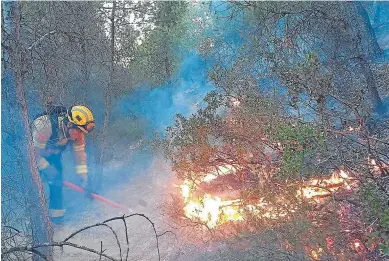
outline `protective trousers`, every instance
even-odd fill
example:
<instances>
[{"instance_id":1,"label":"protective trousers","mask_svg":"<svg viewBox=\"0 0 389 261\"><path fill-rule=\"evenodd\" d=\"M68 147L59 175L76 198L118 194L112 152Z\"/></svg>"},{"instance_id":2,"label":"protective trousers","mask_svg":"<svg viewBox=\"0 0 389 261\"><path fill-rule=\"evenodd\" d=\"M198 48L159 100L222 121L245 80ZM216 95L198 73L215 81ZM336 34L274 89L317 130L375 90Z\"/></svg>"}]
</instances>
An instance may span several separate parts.
<instances>
[{"instance_id":1,"label":"protective trousers","mask_svg":"<svg viewBox=\"0 0 389 261\"><path fill-rule=\"evenodd\" d=\"M63 170L61 160L61 153L60 153L46 158L50 165L56 168L58 174L55 177L48 180L49 188L49 214L50 218L53 223L62 223L64 218L65 210L63 204L63 173L62 175Z\"/></svg>"}]
</instances>

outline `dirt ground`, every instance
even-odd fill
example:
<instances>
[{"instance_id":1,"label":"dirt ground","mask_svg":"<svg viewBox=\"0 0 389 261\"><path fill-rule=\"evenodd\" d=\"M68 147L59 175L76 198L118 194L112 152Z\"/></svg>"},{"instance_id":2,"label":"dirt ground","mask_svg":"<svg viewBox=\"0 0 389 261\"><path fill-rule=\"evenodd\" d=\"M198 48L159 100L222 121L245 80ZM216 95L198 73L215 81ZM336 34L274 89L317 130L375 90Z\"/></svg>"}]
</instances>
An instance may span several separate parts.
<instances>
[{"instance_id":1,"label":"dirt ground","mask_svg":"<svg viewBox=\"0 0 389 261\"><path fill-rule=\"evenodd\" d=\"M176 194L178 190L174 185L178 183L168 163L161 158L156 158L148 169L141 175L132 179L126 184L122 184L102 195L131 209L126 213L120 210L95 201L91 202L78 221L55 228L55 233L54 237L56 241L61 241L75 231L83 227L125 214L140 213L145 215L154 223L158 234L164 234L158 238L159 248L159 256L153 227L145 218L136 216L127 219L129 243L128 254L128 260L144 260L148 261L159 260L185 261L198 260L302 260L276 253L270 249L253 247L252 239L238 239L230 237L226 240L220 240L220 235L226 234L224 230L212 231L201 225L194 223L177 224L177 220L172 219L166 212L168 204L172 202L172 195ZM121 246L120 250L112 232L106 227L99 227L86 230L72 238L70 242L87 247L100 250L101 244L105 254L121 260L120 255L126 261L127 251L124 226L122 221L116 221L109 223L116 232ZM99 256L82 250L65 246L63 251L55 249L55 260L99 260Z\"/></svg>"},{"instance_id":2,"label":"dirt ground","mask_svg":"<svg viewBox=\"0 0 389 261\"><path fill-rule=\"evenodd\" d=\"M80 221L76 223L55 227L55 233L54 237L56 241L61 241L77 229L103 221L107 219L125 214L140 213L146 215L154 223L158 234L162 234L166 231L171 231L158 238L159 242L160 260L197 260L203 252L207 252L207 249L199 249L182 238L181 230L170 223L168 218L163 213L165 202L169 200L170 194L176 192L174 177L169 165L162 159L156 159L142 175L131 179L129 183L118 185L115 189L103 194L108 198L130 208L127 213L119 209L94 201L85 210ZM156 238L151 224L143 217L136 216L127 219L129 242L128 260L158 260L158 252ZM108 228L104 227L93 228L83 232L74 237L70 242L80 245L100 250L102 241L104 253L120 260L120 251L125 260L127 249L124 226L122 220L109 223L118 235L121 246L120 250L113 234ZM65 246L64 251L55 250L55 260L98 260L99 256L80 250Z\"/></svg>"}]
</instances>

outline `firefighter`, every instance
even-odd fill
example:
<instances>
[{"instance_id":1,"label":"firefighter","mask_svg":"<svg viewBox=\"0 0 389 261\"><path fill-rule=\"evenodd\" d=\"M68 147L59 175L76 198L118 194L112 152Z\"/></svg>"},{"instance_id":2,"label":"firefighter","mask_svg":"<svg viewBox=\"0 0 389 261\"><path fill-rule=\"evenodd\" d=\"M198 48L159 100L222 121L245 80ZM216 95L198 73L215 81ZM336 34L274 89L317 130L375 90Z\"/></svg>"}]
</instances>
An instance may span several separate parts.
<instances>
[{"instance_id":1,"label":"firefighter","mask_svg":"<svg viewBox=\"0 0 389 261\"><path fill-rule=\"evenodd\" d=\"M93 115L90 109L84 106L76 105L67 109L61 106L52 106L44 113L36 117L33 123L33 141L39 170L43 179L48 182L49 188L49 216L52 222L59 224L63 222L65 211L63 204L63 179L61 158L61 154L69 143L72 143L73 151L75 162L75 172L79 175L81 185L85 190L89 191L88 176L87 159L85 151L85 135L89 133L93 130L95 124Z\"/></svg>"}]
</instances>

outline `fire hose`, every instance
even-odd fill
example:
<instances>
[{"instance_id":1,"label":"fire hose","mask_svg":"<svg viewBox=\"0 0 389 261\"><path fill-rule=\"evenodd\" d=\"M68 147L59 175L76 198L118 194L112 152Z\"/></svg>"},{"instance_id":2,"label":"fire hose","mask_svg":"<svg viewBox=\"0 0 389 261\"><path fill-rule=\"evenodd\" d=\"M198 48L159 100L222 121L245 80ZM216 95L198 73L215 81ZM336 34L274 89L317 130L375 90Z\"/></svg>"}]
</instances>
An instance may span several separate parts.
<instances>
[{"instance_id":1,"label":"fire hose","mask_svg":"<svg viewBox=\"0 0 389 261\"><path fill-rule=\"evenodd\" d=\"M99 201L107 204L120 209L127 211L133 212L134 211L129 208L125 207L117 203L102 196L95 193L90 193L90 196L95 199ZM80 187L67 181L64 181L63 184L67 187L71 189L80 193L86 193L86 191Z\"/></svg>"}]
</instances>

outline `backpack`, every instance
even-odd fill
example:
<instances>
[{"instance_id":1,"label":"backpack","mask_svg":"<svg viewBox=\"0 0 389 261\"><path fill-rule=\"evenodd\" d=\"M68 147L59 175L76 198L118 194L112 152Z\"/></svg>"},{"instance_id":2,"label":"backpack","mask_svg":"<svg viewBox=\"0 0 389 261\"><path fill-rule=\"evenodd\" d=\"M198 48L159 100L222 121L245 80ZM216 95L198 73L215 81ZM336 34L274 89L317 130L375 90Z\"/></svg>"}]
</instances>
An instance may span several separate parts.
<instances>
[{"instance_id":1,"label":"backpack","mask_svg":"<svg viewBox=\"0 0 389 261\"><path fill-rule=\"evenodd\" d=\"M49 116L50 121L52 129L52 135L51 135L49 140L54 140L58 139L58 128L59 124L58 119L60 116L65 116L67 112L67 111L66 107L57 105L51 105L51 104L46 107L46 111L35 116L34 120L42 116L47 115ZM67 118L65 117L64 117L65 119Z\"/></svg>"}]
</instances>

